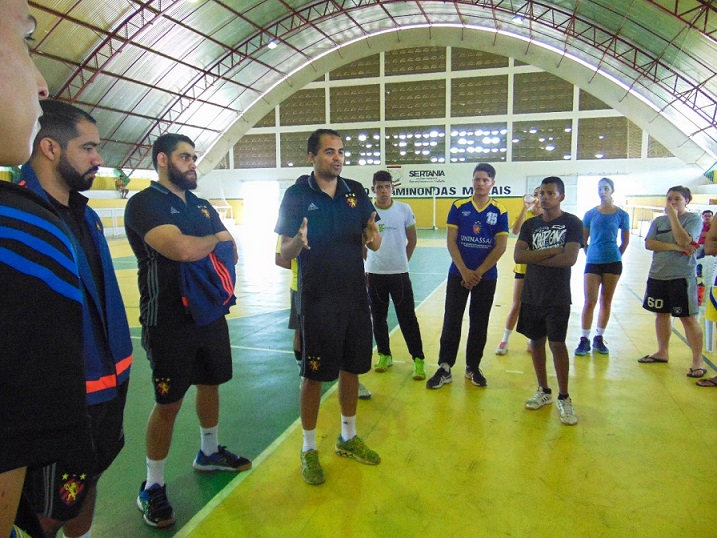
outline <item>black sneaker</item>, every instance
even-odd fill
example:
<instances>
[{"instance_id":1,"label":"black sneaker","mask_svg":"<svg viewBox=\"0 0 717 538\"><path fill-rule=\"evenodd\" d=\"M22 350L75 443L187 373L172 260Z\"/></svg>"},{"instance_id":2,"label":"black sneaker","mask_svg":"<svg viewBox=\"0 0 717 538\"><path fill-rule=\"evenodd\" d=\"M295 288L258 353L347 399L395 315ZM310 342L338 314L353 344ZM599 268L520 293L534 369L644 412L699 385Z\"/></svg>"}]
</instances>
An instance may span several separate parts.
<instances>
[{"instance_id":1,"label":"black sneaker","mask_svg":"<svg viewBox=\"0 0 717 538\"><path fill-rule=\"evenodd\" d=\"M479 367L477 370L473 371L470 379L473 385L480 387L487 387L487 380L483 375Z\"/></svg>"},{"instance_id":2,"label":"black sneaker","mask_svg":"<svg viewBox=\"0 0 717 538\"><path fill-rule=\"evenodd\" d=\"M452 378L450 370L446 371L443 367L439 367L437 371L426 383L426 387L429 389L438 389L444 385L452 382Z\"/></svg>"},{"instance_id":3,"label":"black sneaker","mask_svg":"<svg viewBox=\"0 0 717 538\"><path fill-rule=\"evenodd\" d=\"M137 506L143 513L143 518L146 524L155 528L163 528L173 525L176 521L174 512L172 507L168 500L166 493L166 484L160 487L158 484L154 484L149 488L145 490L146 481L142 483L137 500Z\"/></svg>"}]
</instances>

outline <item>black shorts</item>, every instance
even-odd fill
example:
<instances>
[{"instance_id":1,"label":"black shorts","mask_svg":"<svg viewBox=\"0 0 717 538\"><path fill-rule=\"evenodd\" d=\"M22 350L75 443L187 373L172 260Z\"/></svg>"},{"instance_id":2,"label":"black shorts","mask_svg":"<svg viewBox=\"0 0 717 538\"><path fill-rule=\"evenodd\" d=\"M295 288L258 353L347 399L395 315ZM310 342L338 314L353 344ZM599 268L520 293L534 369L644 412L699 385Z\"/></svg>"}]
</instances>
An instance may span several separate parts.
<instances>
[{"instance_id":1,"label":"black shorts","mask_svg":"<svg viewBox=\"0 0 717 538\"><path fill-rule=\"evenodd\" d=\"M616 262L604 263L597 264L589 263L585 265L584 274L593 274L600 275L606 274L621 275L623 266L621 260Z\"/></svg>"},{"instance_id":2,"label":"black shorts","mask_svg":"<svg viewBox=\"0 0 717 538\"><path fill-rule=\"evenodd\" d=\"M307 307L301 318L303 345L302 376L315 381L332 381L338 378L340 369L356 375L366 373L371 369L373 338L370 310L367 304L348 310L313 308Z\"/></svg>"},{"instance_id":3,"label":"black shorts","mask_svg":"<svg viewBox=\"0 0 717 538\"><path fill-rule=\"evenodd\" d=\"M125 382L117 389L117 395L114 399L88 407L94 450L85 452L77 451L68 452L67 457L62 457L55 463L44 467L28 469L24 491L31 503L35 512L59 521L66 521L72 519L78 515L88 489L113 462L124 446L123 416L129 382Z\"/></svg>"},{"instance_id":4,"label":"black shorts","mask_svg":"<svg viewBox=\"0 0 717 538\"><path fill-rule=\"evenodd\" d=\"M155 402L162 404L174 403L182 399L191 385L199 384L206 385L219 385L232 379L232 360L228 328L225 317L222 317L206 326L199 326L189 320L165 326L143 327L142 343L152 368L152 379L155 392Z\"/></svg>"},{"instance_id":5,"label":"black shorts","mask_svg":"<svg viewBox=\"0 0 717 538\"><path fill-rule=\"evenodd\" d=\"M565 342L570 312L570 305L540 306L521 303L521 307L516 330L521 334L532 340L538 340L547 336L548 342Z\"/></svg>"},{"instance_id":6,"label":"black shorts","mask_svg":"<svg viewBox=\"0 0 717 538\"><path fill-rule=\"evenodd\" d=\"M291 289L290 292L290 303L291 303L289 319L288 326L289 329L299 329L299 317L297 301L298 301L298 291Z\"/></svg>"},{"instance_id":7,"label":"black shorts","mask_svg":"<svg viewBox=\"0 0 717 538\"><path fill-rule=\"evenodd\" d=\"M668 313L675 317L688 317L698 314L698 299L696 278L687 278L668 280L660 280L648 278L643 304L643 308L651 312L660 313Z\"/></svg>"}]
</instances>

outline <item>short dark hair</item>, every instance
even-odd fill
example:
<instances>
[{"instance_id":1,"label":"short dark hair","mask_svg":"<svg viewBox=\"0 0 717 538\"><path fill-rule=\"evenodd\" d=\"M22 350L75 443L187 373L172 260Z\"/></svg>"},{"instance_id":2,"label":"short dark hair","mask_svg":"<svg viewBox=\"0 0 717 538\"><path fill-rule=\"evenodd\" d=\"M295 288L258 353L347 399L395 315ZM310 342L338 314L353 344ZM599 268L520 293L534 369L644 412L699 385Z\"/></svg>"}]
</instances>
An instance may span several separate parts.
<instances>
[{"instance_id":1,"label":"short dark hair","mask_svg":"<svg viewBox=\"0 0 717 538\"><path fill-rule=\"evenodd\" d=\"M714 215L713 211L711 210L705 210L700 214L703 215L710 213L708 214L713 215Z\"/></svg>"},{"instance_id":2,"label":"short dark hair","mask_svg":"<svg viewBox=\"0 0 717 538\"><path fill-rule=\"evenodd\" d=\"M374 172L372 184L374 185L378 182L392 182L392 175L388 171L382 170L375 173Z\"/></svg>"},{"instance_id":3,"label":"short dark hair","mask_svg":"<svg viewBox=\"0 0 717 538\"><path fill-rule=\"evenodd\" d=\"M157 158L159 153L163 153L168 156L174 151L180 142L186 142L194 148L195 146L194 142L188 137L184 135L176 133L165 133L157 138L153 144L152 149L152 162L156 171L157 167Z\"/></svg>"},{"instance_id":4,"label":"short dark hair","mask_svg":"<svg viewBox=\"0 0 717 538\"><path fill-rule=\"evenodd\" d=\"M313 132L309 137L307 141L307 154L317 155L320 145L320 140L321 136L326 135L341 138L341 135L336 131L332 129L322 128Z\"/></svg>"},{"instance_id":5,"label":"short dark hair","mask_svg":"<svg viewBox=\"0 0 717 538\"><path fill-rule=\"evenodd\" d=\"M485 163L480 163L474 168L473 175L477 172L481 171L482 172L486 172L491 179L495 179L496 174L496 170L492 165Z\"/></svg>"},{"instance_id":6,"label":"short dark hair","mask_svg":"<svg viewBox=\"0 0 717 538\"><path fill-rule=\"evenodd\" d=\"M601 182L605 182L610 186L611 190L611 192L614 192L615 190L614 182L610 179L606 177L602 177L598 182L598 184Z\"/></svg>"},{"instance_id":7,"label":"short dark hair","mask_svg":"<svg viewBox=\"0 0 717 538\"><path fill-rule=\"evenodd\" d=\"M679 192L685 199L688 204L692 200L692 195L690 189L684 186L678 185L679 186L674 186L668 189L667 194L671 192Z\"/></svg>"},{"instance_id":8,"label":"short dark hair","mask_svg":"<svg viewBox=\"0 0 717 538\"><path fill-rule=\"evenodd\" d=\"M541 185L552 184L556 184L559 194L565 194L565 187L564 183L562 179L556 176L550 176L545 178L541 181Z\"/></svg>"},{"instance_id":9,"label":"short dark hair","mask_svg":"<svg viewBox=\"0 0 717 538\"><path fill-rule=\"evenodd\" d=\"M34 148L36 148L40 141L45 138L50 138L58 142L63 149L67 147L68 141L79 136L77 126L80 122L85 121L96 125L96 120L88 113L73 105L62 101L49 99L40 101L43 114L40 118L40 130L37 135L34 142Z\"/></svg>"}]
</instances>

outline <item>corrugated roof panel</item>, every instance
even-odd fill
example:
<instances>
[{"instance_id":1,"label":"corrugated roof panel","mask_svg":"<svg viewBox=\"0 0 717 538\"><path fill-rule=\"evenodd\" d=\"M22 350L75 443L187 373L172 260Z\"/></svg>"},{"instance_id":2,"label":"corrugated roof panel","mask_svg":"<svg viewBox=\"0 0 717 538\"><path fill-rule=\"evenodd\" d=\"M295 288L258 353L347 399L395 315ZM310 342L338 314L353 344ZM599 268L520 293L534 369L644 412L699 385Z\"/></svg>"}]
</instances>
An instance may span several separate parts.
<instances>
[{"instance_id":1,"label":"corrugated roof panel","mask_svg":"<svg viewBox=\"0 0 717 538\"><path fill-rule=\"evenodd\" d=\"M233 13L220 4L215 4L211 2L207 2L199 7L185 18L182 22L190 26L199 33L206 35L220 42L229 47L237 38L237 34L244 33L248 35L256 31L256 28L245 22L243 22Z\"/></svg>"},{"instance_id":2,"label":"corrugated roof panel","mask_svg":"<svg viewBox=\"0 0 717 538\"><path fill-rule=\"evenodd\" d=\"M86 58L89 51L93 50L101 41L101 36L95 33L68 21L61 21L52 29L45 28L40 31L35 38L39 43L36 49L40 52L44 52L76 62L80 62Z\"/></svg>"},{"instance_id":3,"label":"corrugated roof panel","mask_svg":"<svg viewBox=\"0 0 717 538\"><path fill-rule=\"evenodd\" d=\"M74 19L105 29L111 28L115 25L117 21L121 20L137 9L136 3L128 0L114 0L110 2L99 2L95 0L43 0L41 6L64 14Z\"/></svg>"},{"instance_id":4,"label":"corrugated roof panel","mask_svg":"<svg viewBox=\"0 0 717 538\"><path fill-rule=\"evenodd\" d=\"M60 89L67 79L71 76L74 71L74 67L65 63L54 60L41 55L34 54L32 57L34 62L46 80L51 95L54 95Z\"/></svg>"},{"instance_id":5,"label":"corrugated roof panel","mask_svg":"<svg viewBox=\"0 0 717 538\"><path fill-rule=\"evenodd\" d=\"M167 75L171 73L171 77L183 75L185 70L190 73L196 73L196 70L179 65L169 59L150 53L146 53L134 54L134 50L130 50L127 55L123 54L119 55L107 66L107 70L124 78L130 78L161 87L169 87L170 84L167 79ZM172 90L177 90L177 86L175 86Z\"/></svg>"},{"instance_id":6,"label":"corrugated roof panel","mask_svg":"<svg viewBox=\"0 0 717 538\"><path fill-rule=\"evenodd\" d=\"M31 9L39 22L36 47L48 56L35 58L55 93L71 83L61 96L159 118L176 118L178 94L183 95L181 121L198 124L191 129L208 128L202 137L213 139L212 130L230 120L235 112L225 108L243 109L285 75L336 46L379 30L415 24L466 23L492 28L506 29L561 50L566 48L566 29L577 32L567 39L567 52L591 64L600 63L602 70L630 85L638 78L636 88L662 108L675 100L678 92L697 96L694 107L714 107L717 17L712 7L695 0L593 0L585 3L574 0L548 0L534 4L533 22L521 26L513 23L511 10L526 5L527 1L491 3L430 1L384 2L335 2L327 0L233 0L188 2L181 0L139 2L135 0L46 0ZM278 48L268 51L261 27L278 34L281 41ZM137 118L127 117L137 142L143 139L152 123L139 130ZM700 117L675 105L670 112L699 124ZM208 76L201 70L213 70L221 59L221 67L212 73L230 77L236 84ZM661 63L643 79L640 70L657 58ZM119 33L110 46L102 45L110 31ZM110 129L124 133L124 126L114 117ZM702 98L694 86L706 80L702 90L711 94ZM135 36L138 46L123 43L124 35ZM76 75L77 66L85 62L91 67ZM622 40L607 48L614 33ZM149 89L150 84L174 93ZM240 50L238 54L229 54L229 46ZM57 22L64 16L77 20ZM49 58L60 57L71 65ZM139 11L144 17L129 17ZM241 61L244 52L252 56ZM573 10L577 18L571 26ZM692 23L696 29L685 30Z\"/></svg>"},{"instance_id":7,"label":"corrugated roof panel","mask_svg":"<svg viewBox=\"0 0 717 538\"><path fill-rule=\"evenodd\" d=\"M162 19L143 31L136 41L141 44L159 53L168 57L182 59L190 52L200 45L203 39L202 36L188 29L173 23L165 19Z\"/></svg>"}]
</instances>

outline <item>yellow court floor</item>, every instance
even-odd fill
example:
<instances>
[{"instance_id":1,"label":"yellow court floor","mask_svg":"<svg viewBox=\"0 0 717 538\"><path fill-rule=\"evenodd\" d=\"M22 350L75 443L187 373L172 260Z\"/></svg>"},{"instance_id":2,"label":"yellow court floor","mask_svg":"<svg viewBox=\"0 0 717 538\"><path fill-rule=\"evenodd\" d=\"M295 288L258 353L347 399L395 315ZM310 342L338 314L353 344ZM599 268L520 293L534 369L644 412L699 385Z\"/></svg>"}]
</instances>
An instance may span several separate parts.
<instances>
[{"instance_id":1,"label":"yellow court floor","mask_svg":"<svg viewBox=\"0 0 717 538\"><path fill-rule=\"evenodd\" d=\"M327 479L323 486L308 486L300 476L301 429L298 420L256 458L253 470L239 475L190 520L185 520L175 536L207 537L318 536L322 537L487 536L599 536L700 537L717 536L711 507L716 498L717 390L696 387L685 375L690 364L679 321L672 338L670 364L639 365L635 359L656 350L653 315L640 308L650 257L635 236L625 258L606 337L611 354L571 358L570 391L580 421L574 428L561 425L555 404L531 412L523 405L537 387L525 338L514 332L507 356L494 356L512 296L512 240L499 266L500 276L482 369L489 382L487 388L477 388L461 376L465 361L461 351L451 384L433 392L411 377L411 363L399 330L391 336L395 364L385 373L367 373L361 380L373 393L373 399L359 402L357 427L361 437L383 457L379 466L366 466L334 455L333 447L340 430L340 412L334 387L324 397L317 429L319 451ZM443 283L417 305L430 377L435 370L445 293ZM266 268L261 301L239 285L239 315L249 315L252 309L287 308L288 272ZM573 306L567 344L572 351L579 337L584 257L582 253L572 275ZM419 248L445 244L440 232L419 238ZM706 354L710 376L714 375L715 354ZM432 270L448 272L443 265Z\"/></svg>"}]
</instances>

